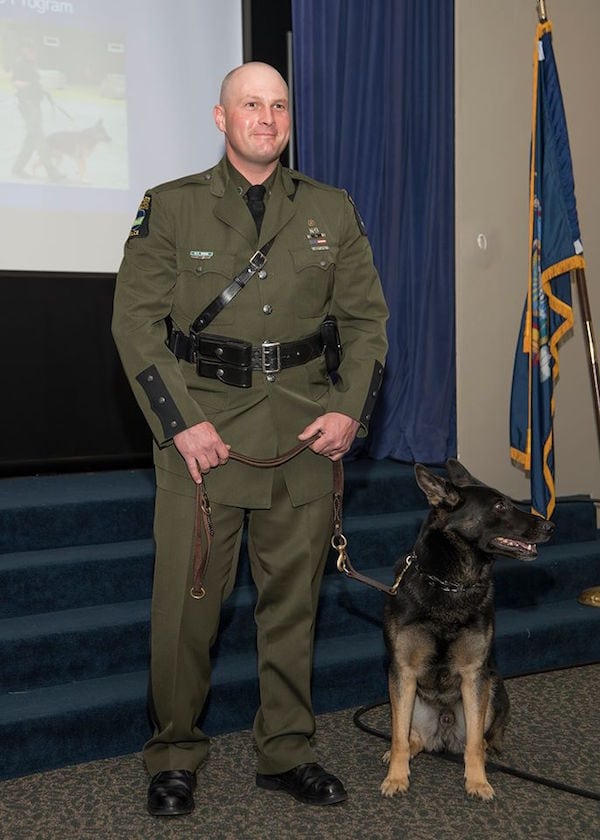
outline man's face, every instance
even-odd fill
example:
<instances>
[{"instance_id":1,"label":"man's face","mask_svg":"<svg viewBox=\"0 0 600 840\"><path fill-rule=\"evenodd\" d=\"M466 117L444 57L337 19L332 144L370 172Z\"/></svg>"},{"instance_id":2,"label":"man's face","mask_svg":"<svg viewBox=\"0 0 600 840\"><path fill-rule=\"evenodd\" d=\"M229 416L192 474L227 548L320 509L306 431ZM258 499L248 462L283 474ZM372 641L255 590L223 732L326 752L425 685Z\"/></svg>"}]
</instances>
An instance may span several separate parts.
<instances>
[{"instance_id":1,"label":"man's face","mask_svg":"<svg viewBox=\"0 0 600 840\"><path fill-rule=\"evenodd\" d=\"M265 167L278 160L289 140L290 122L287 87L278 73L269 66L252 64L240 68L230 80L223 92L223 101L213 109L216 126L225 134L227 154L232 164L240 171L248 168Z\"/></svg>"}]
</instances>

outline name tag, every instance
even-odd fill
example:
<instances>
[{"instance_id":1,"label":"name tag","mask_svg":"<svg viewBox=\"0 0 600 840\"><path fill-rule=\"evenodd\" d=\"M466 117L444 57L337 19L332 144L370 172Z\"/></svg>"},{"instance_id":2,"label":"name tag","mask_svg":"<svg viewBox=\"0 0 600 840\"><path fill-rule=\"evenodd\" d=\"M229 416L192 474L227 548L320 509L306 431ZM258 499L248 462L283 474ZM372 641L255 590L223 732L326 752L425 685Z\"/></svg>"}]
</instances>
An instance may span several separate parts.
<instances>
[{"instance_id":1,"label":"name tag","mask_svg":"<svg viewBox=\"0 0 600 840\"><path fill-rule=\"evenodd\" d=\"M194 259L206 260L212 258L215 252L211 251L191 250L189 253L190 257Z\"/></svg>"}]
</instances>

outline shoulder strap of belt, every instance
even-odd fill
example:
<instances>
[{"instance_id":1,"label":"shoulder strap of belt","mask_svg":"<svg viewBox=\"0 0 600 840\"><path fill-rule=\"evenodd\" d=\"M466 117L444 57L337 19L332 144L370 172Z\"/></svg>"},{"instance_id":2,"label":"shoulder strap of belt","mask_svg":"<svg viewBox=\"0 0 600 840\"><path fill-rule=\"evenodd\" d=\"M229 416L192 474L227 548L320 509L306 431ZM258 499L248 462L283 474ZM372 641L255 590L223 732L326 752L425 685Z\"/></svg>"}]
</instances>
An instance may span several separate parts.
<instances>
[{"instance_id":1,"label":"shoulder strap of belt","mask_svg":"<svg viewBox=\"0 0 600 840\"><path fill-rule=\"evenodd\" d=\"M198 316L190 327L190 335L194 335L205 329L244 287L247 283L265 264L267 255L274 241L274 237L254 253L246 267L232 281Z\"/></svg>"},{"instance_id":2,"label":"shoulder strap of belt","mask_svg":"<svg viewBox=\"0 0 600 840\"><path fill-rule=\"evenodd\" d=\"M264 266L269 251L276 237L275 235L260 249L256 251L250 259L248 265L232 281L198 316L190 327L190 335L193 336L207 327L222 310L227 305L228 305L254 275L258 271ZM298 187L298 183L296 180L294 193L290 196L290 201L294 201Z\"/></svg>"}]
</instances>

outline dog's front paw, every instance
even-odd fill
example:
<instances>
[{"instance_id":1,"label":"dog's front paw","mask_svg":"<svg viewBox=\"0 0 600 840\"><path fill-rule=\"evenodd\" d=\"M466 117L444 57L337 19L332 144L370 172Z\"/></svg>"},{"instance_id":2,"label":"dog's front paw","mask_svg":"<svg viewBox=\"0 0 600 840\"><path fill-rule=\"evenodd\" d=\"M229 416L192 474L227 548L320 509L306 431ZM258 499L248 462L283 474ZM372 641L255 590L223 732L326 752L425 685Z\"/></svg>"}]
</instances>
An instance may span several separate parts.
<instances>
[{"instance_id":1,"label":"dog's front paw","mask_svg":"<svg viewBox=\"0 0 600 840\"><path fill-rule=\"evenodd\" d=\"M469 796L473 798L480 799L484 801L490 801L494 799L495 793L493 788L487 781L483 781L474 783L467 780L466 783L466 791Z\"/></svg>"},{"instance_id":2,"label":"dog's front paw","mask_svg":"<svg viewBox=\"0 0 600 840\"><path fill-rule=\"evenodd\" d=\"M383 764L388 765L390 760L391 750L387 750L382 756L382 760L381 758Z\"/></svg>"},{"instance_id":3,"label":"dog's front paw","mask_svg":"<svg viewBox=\"0 0 600 840\"><path fill-rule=\"evenodd\" d=\"M403 794L407 792L409 788L409 779L408 775L397 777L393 777L388 775L382 783L380 788L382 796L392 797L397 793L401 793Z\"/></svg>"}]
</instances>

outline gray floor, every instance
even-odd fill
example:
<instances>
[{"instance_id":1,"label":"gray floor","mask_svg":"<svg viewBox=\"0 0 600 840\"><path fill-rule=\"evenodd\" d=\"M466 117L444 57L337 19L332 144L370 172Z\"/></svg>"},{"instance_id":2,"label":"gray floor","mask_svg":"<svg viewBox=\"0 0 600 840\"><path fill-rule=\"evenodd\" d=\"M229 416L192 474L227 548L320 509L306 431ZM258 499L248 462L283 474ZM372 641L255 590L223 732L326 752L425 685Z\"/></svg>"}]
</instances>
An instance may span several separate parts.
<instances>
[{"instance_id":1,"label":"gray floor","mask_svg":"<svg viewBox=\"0 0 600 840\"><path fill-rule=\"evenodd\" d=\"M326 840L386 840L396 837L411 840L562 840L600 838L600 803L497 772L488 773L497 795L491 803L471 801L464 793L461 766L426 754L413 760L410 791L404 796L385 800L377 790L385 774L380 760L387 743L355 727L351 710L320 716L316 744L322 764L338 774L344 781L351 797L344 805L322 808L301 805L284 794L261 791L254 786L254 754L249 731L214 738L210 760L199 774L196 811L188 817L156 820L145 812L146 778L139 753L0 783L0 837L4 840L78 840L82 838L142 840L173 838L180 840L273 840L311 838ZM511 679L507 683L513 712L502 760L506 764L576 787L600 792L600 665ZM385 706L365 714L364 723L389 733L389 709Z\"/></svg>"}]
</instances>

